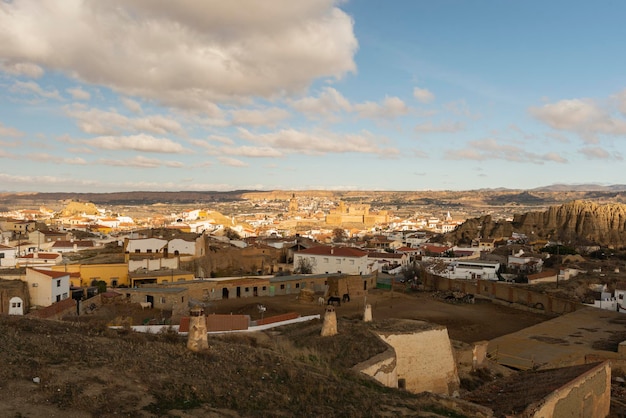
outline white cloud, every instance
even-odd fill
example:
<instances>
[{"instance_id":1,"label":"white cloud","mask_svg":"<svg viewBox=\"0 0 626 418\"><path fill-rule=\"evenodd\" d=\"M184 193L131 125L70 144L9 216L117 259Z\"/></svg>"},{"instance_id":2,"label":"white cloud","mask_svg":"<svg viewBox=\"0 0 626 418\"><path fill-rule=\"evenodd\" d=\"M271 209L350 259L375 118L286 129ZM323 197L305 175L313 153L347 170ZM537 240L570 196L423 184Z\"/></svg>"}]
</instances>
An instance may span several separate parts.
<instances>
[{"instance_id":1,"label":"white cloud","mask_svg":"<svg viewBox=\"0 0 626 418\"><path fill-rule=\"evenodd\" d=\"M248 164L240 160L234 158L226 157L219 157L218 159L222 164L227 165L233 167L246 167L249 165Z\"/></svg>"},{"instance_id":2,"label":"white cloud","mask_svg":"<svg viewBox=\"0 0 626 418\"><path fill-rule=\"evenodd\" d=\"M17 157L13 154L9 152L2 149L0 149L0 158L13 159Z\"/></svg>"},{"instance_id":3,"label":"white cloud","mask_svg":"<svg viewBox=\"0 0 626 418\"><path fill-rule=\"evenodd\" d=\"M142 156L134 156L136 157L125 159L101 159L97 161L99 164L113 166L129 167L144 168L156 168L164 166L174 168L178 168L183 167L183 164L179 162L169 161L163 161L156 159L149 158Z\"/></svg>"},{"instance_id":4,"label":"white cloud","mask_svg":"<svg viewBox=\"0 0 626 418\"><path fill-rule=\"evenodd\" d=\"M622 155L618 152L610 153L606 150L600 147L585 147L578 150L579 153L583 155L588 159L593 160L593 159L604 160L619 160L619 161L623 160Z\"/></svg>"},{"instance_id":5,"label":"white cloud","mask_svg":"<svg viewBox=\"0 0 626 418\"><path fill-rule=\"evenodd\" d=\"M241 125L264 126L272 127L291 116L289 112L280 108L273 107L273 108L254 110L245 109L233 110L231 113L233 125Z\"/></svg>"},{"instance_id":6,"label":"white cloud","mask_svg":"<svg viewBox=\"0 0 626 418\"><path fill-rule=\"evenodd\" d=\"M34 64L28 63L16 62L7 62L0 60L0 71L16 76L26 76L32 78L40 78L44 74L44 70L39 66Z\"/></svg>"},{"instance_id":7,"label":"white cloud","mask_svg":"<svg viewBox=\"0 0 626 418\"><path fill-rule=\"evenodd\" d=\"M320 116L336 120L337 118L337 114L341 112L349 112L353 109L351 103L342 94L332 87L325 87L318 97L306 97L290 102L293 108L311 117L316 117Z\"/></svg>"},{"instance_id":8,"label":"white cloud","mask_svg":"<svg viewBox=\"0 0 626 418\"><path fill-rule=\"evenodd\" d=\"M24 95L31 95L37 98L42 99L48 99L63 100L62 97L56 89L47 90L43 88L37 83L33 81L24 82L20 81L15 81L13 85L8 89L13 93Z\"/></svg>"},{"instance_id":9,"label":"white cloud","mask_svg":"<svg viewBox=\"0 0 626 418\"><path fill-rule=\"evenodd\" d=\"M234 144L234 141L231 139L227 137L218 135L212 135L207 138L211 141L219 142L225 144L230 145Z\"/></svg>"},{"instance_id":10,"label":"white cloud","mask_svg":"<svg viewBox=\"0 0 626 418\"><path fill-rule=\"evenodd\" d=\"M544 105L540 107L532 107L528 110L532 115L549 126L554 129L574 132L581 136L586 142L593 143L598 141L597 134L618 135L622 135L626 134L626 121L612 116L609 111L590 99L570 99Z\"/></svg>"},{"instance_id":11,"label":"white cloud","mask_svg":"<svg viewBox=\"0 0 626 418\"><path fill-rule=\"evenodd\" d=\"M166 138L156 138L149 135L142 134L127 136L103 136L83 141L85 144L91 146L101 149L112 150L129 150L145 152L164 153L184 153L188 152L182 145Z\"/></svg>"},{"instance_id":12,"label":"white cloud","mask_svg":"<svg viewBox=\"0 0 626 418\"><path fill-rule=\"evenodd\" d=\"M63 157L56 156L44 153L33 153L27 155L27 158L34 161L43 162L49 162L57 164L80 165L86 165L87 161L82 158L78 157L71 158Z\"/></svg>"},{"instance_id":13,"label":"white cloud","mask_svg":"<svg viewBox=\"0 0 626 418\"><path fill-rule=\"evenodd\" d=\"M458 132L464 130L465 128L464 124L460 122L446 122L436 125L431 122L421 124L417 124L414 128L415 133L442 133L446 132L451 133Z\"/></svg>"},{"instance_id":14,"label":"white cloud","mask_svg":"<svg viewBox=\"0 0 626 418\"><path fill-rule=\"evenodd\" d=\"M428 103L432 102L435 98L434 94L428 90L415 87L413 91L413 95L415 99L422 103Z\"/></svg>"},{"instance_id":15,"label":"white cloud","mask_svg":"<svg viewBox=\"0 0 626 418\"><path fill-rule=\"evenodd\" d=\"M542 164L548 162L566 163L568 161L562 156L553 152L542 154L531 152L517 146L499 143L496 139L485 139L483 140L470 141L467 148L450 150L446 151L444 158L454 160L476 160L480 161L487 160L503 160L512 162Z\"/></svg>"},{"instance_id":16,"label":"white cloud","mask_svg":"<svg viewBox=\"0 0 626 418\"><path fill-rule=\"evenodd\" d=\"M134 113L139 114L143 112L142 108L140 103L134 100L128 98L122 97L120 100L124 105L127 109Z\"/></svg>"},{"instance_id":17,"label":"white cloud","mask_svg":"<svg viewBox=\"0 0 626 418\"><path fill-rule=\"evenodd\" d=\"M81 130L87 133L103 135L112 135L124 132L148 132L156 134L166 134L170 133L181 134L185 133L182 127L176 120L159 115L155 115L138 118L131 118L113 111L106 111L94 108L87 109L81 106L73 106L66 108L66 114L74 118Z\"/></svg>"},{"instance_id":18,"label":"white cloud","mask_svg":"<svg viewBox=\"0 0 626 418\"><path fill-rule=\"evenodd\" d=\"M260 158L271 158L282 157L284 154L278 150L270 147L239 146L240 147L221 147L220 152L230 155L245 157Z\"/></svg>"},{"instance_id":19,"label":"white cloud","mask_svg":"<svg viewBox=\"0 0 626 418\"><path fill-rule=\"evenodd\" d=\"M210 141L195 139L190 139L190 143L204 149L206 154L213 155L227 155L257 158L271 158L282 157L284 153L271 147L239 146L232 146L235 144L231 141L229 144L228 142L216 141L227 145L216 145L214 141Z\"/></svg>"},{"instance_id":20,"label":"white cloud","mask_svg":"<svg viewBox=\"0 0 626 418\"><path fill-rule=\"evenodd\" d=\"M63 72L84 82L107 86L123 94L157 100L161 104L183 107L208 112L215 102L239 100L251 96L268 98L302 91L314 80L321 77L339 78L356 69L353 58L358 46L351 17L338 8L333 0L273 0L271 5L255 0L240 0L235 3L218 0L188 0L177 2L162 0L115 0L103 1L95 0L52 2L41 0L14 0L0 3L0 58L6 66L20 63Z\"/></svg>"},{"instance_id":21,"label":"white cloud","mask_svg":"<svg viewBox=\"0 0 626 418\"><path fill-rule=\"evenodd\" d=\"M386 97L381 104L368 101L354 105L354 108L361 118L370 118L393 119L397 117L405 115L408 113L409 109L403 101L397 97Z\"/></svg>"},{"instance_id":22,"label":"white cloud","mask_svg":"<svg viewBox=\"0 0 626 418\"><path fill-rule=\"evenodd\" d=\"M71 97L75 100L88 100L91 98L91 94L88 92L79 87L75 87L77 88L70 88L66 89L67 92L73 96Z\"/></svg>"},{"instance_id":23,"label":"white cloud","mask_svg":"<svg viewBox=\"0 0 626 418\"><path fill-rule=\"evenodd\" d=\"M329 153L364 153L385 156L399 154L398 149L384 147L380 144L387 141L375 137L367 132L359 134L339 134L327 131L306 132L293 129L286 129L271 133L261 134L256 134L244 129L239 129L240 137L249 141L276 148L284 152L317 155Z\"/></svg>"},{"instance_id":24,"label":"white cloud","mask_svg":"<svg viewBox=\"0 0 626 418\"><path fill-rule=\"evenodd\" d=\"M1 123L3 122L0 122L0 137L15 137L13 138L21 137L25 135L24 132L21 131L15 128L6 126Z\"/></svg>"},{"instance_id":25,"label":"white cloud","mask_svg":"<svg viewBox=\"0 0 626 418\"><path fill-rule=\"evenodd\" d=\"M98 183L96 181L73 177L68 178L49 176L37 176L15 175L3 173L0 173L0 183L6 186L19 187L20 190L26 187L31 187L36 191L41 191L47 186L54 186L59 188L66 187L74 190L78 187L83 186L92 186Z\"/></svg>"}]
</instances>

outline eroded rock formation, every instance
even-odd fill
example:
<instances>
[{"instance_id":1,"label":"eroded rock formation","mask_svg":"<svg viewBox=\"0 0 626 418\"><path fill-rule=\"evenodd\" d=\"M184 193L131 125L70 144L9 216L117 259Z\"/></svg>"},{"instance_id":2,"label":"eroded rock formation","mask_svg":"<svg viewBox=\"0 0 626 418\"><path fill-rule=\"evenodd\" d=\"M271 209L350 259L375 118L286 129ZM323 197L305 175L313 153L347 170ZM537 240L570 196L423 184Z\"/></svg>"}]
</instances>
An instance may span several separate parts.
<instances>
[{"instance_id":1,"label":"eroded rock formation","mask_svg":"<svg viewBox=\"0 0 626 418\"><path fill-rule=\"evenodd\" d=\"M447 236L448 240L457 243L467 244L476 238L494 238L498 239L512 236L513 231L524 234L531 239L544 239L582 245L596 244L605 246L626 247L626 205L618 203L600 204L584 201L574 201L558 206L553 206L542 212L528 212L523 214L515 215L513 221L496 221L489 215L468 220Z\"/></svg>"}]
</instances>

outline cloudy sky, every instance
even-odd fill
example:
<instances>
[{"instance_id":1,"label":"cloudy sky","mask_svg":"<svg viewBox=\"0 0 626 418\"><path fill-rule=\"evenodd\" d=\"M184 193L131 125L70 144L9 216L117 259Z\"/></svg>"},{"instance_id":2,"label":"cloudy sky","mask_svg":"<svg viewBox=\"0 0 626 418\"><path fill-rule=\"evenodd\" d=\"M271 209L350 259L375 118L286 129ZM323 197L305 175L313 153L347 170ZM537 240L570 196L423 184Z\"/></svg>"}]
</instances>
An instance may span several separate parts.
<instances>
[{"instance_id":1,"label":"cloudy sky","mask_svg":"<svg viewBox=\"0 0 626 418\"><path fill-rule=\"evenodd\" d=\"M521 1L408 0L404 1L259 0L0 0L0 191L84 191L290 189L458 190L501 187L527 189L555 183L626 184L626 56L624 52L626 3L618 1L537 0Z\"/></svg>"}]
</instances>

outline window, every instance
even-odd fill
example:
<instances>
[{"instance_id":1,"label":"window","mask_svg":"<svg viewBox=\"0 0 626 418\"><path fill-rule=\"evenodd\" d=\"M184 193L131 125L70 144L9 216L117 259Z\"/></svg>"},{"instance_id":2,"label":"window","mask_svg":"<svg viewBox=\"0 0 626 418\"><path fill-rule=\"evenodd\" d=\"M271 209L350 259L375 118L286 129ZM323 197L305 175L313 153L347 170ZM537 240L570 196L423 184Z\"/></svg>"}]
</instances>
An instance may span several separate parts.
<instances>
[{"instance_id":1,"label":"window","mask_svg":"<svg viewBox=\"0 0 626 418\"><path fill-rule=\"evenodd\" d=\"M249 289L247 286L245 289L246 294L248 291L249 293Z\"/></svg>"},{"instance_id":2,"label":"window","mask_svg":"<svg viewBox=\"0 0 626 418\"><path fill-rule=\"evenodd\" d=\"M160 303L163 304L167 303L166 302L166 301L165 297L161 297L160 299Z\"/></svg>"},{"instance_id":3,"label":"window","mask_svg":"<svg viewBox=\"0 0 626 418\"><path fill-rule=\"evenodd\" d=\"M147 249L146 253L147 252L148 253L152 253L152 249Z\"/></svg>"},{"instance_id":4,"label":"window","mask_svg":"<svg viewBox=\"0 0 626 418\"><path fill-rule=\"evenodd\" d=\"M63 293L62 298L64 300L68 298L68 293Z\"/></svg>"},{"instance_id":5,"label":"window","mask_svg":"<svg viewBox=\"0 0 626 418\"><path fill-rule=\"evenodd\" d=\"M300 283L296 283L295 286L295 288L299 288L300 287Z\"/></svg>"},{"instance_id":6,"label":"window","mask_svg":"<svg viewBox=\"0 0 626 418\"><path fill-rule=\"evenodd\" d=\"M336 264L341 264L341 259L337 259L336 262Z\"/></svg>"},{"instance_id":7,"label":"window","mask_svg":"<svg viewBox=\"0 0 626 418\"><path fill-rule=\"evenodd\" d=\"M56 302L59 302L61 299L61 295L57 295L56 298Z\"/></svg>"},{"instance_id":8,"label":"window","mask_svg":"<svg viewBox=\"0 0 626 418\"><path fill-rule=\"evenodd\" d=\"M38 283L32 283L32 287L38 287Z\"/></svg>"},{"instance_id":9,"label":"window","mask_svg":"<svg viewBox=\"0 0 626 418\"><path fill-rule=\"evenodd\" d=\"M61 279L57 280L56 285L57 287L61 287L61 280L59 280Z\"/></svg>"},{"instance_id":10,"label":"window","mask_svg":"<svg viewBox=\"0 0 626 418\"><path fill-rule=\"evenodd\" d=\"M325 258L323 259L324 263L328 263L329 262L329 258Z\"/></svg>"},{"instance_id":11,"label":"window","mask_svg":"<svg viewBox=\"0 0 626 418\"><path fill-rule=\"evenodd\" d=\"M281 290L284 290L285 286L284 284L281 284L280 287Z\"/></svg>"},{"instance_id":12,"label":"window","mask_svg":"<svg viewBox=\"0 0 626 418\"><path fill-rule=\"evenodd\" d=\"M117 287L118 285L118 278L116 277L112 278L111 279L111 286L113 287Z\"/></svg>"},{"instance_id":13,"label":"window","mask_svg":"<svg viewBox=\"0 0 626 418\"><path fill-rule=\"evenodd\" d=\"M140 253L140 249L135 249L135 253Z\"/></svg>"},{"instance_id":14,"label":"window","mask_svg":"<svg viewBox=\"0 0 626 418\"><path fill-rule=\"evenodd\" d=\"M266 286L263 286L262 289L264 291L266 291Z\"/></svg>"}]
</instances>

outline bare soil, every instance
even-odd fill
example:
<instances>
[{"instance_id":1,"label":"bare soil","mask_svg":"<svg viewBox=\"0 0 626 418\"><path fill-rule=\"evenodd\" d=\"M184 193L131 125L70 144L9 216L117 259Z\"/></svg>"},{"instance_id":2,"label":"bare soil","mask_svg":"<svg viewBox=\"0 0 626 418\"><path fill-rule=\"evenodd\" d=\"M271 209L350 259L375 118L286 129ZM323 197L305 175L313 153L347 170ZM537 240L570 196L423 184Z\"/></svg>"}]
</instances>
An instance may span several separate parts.
<instances>
[{"instance_id":1,"label":"bare soil","mask_svg":"<svg viewBox=\"0 0 626 418\"><path fill-rule=\"evenodd\" d=\"M444 302L436 293L377 289L369 292L366 298L353 299L336 307L337 317L362 318L365 304L371 304L373 321L393 318L420 320L446 326L451 339L469 343L488 340L523 329L551 318L545 315L520 310L493 303L488 299L477 298L474 304ZM289 312L297 312L303 315L323 315L325 307L317 305L317 300L309 302L299 300L296 295L232 299L212 302L205 313L231 314L248 314L254 321L262 316L258 308L259 303L265 307L264 317Z\"/></svg>"}]
</instances>

